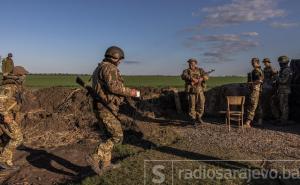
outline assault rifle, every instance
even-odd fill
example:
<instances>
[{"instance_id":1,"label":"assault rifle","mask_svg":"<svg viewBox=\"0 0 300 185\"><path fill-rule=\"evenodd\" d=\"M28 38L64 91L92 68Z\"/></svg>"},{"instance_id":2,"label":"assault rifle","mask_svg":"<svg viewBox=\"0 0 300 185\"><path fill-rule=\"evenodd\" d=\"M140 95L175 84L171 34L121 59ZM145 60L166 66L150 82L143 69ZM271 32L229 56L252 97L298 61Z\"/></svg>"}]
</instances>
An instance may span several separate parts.
<instances>
[{"instance_id":1,"label":"assault rifle","mask_svg":"<svg viewBox=\"0 0 300 185\"><path fill-rule=\"evenodd\" d=\"M210 71L206 72L204 72L205 75L209 75L211 73L215 71L215 69L211 69ZM191 85L194 86L198 85L200 81L196 82L193 82L192 80ZM206 81L201 81L201 85L203 86L205 82ZM203 77L199 76L200 77L196 78L198 80Z\"/></svg>"},{"instance_id":2,"label":"assault rifle","mask_svg":"<svg viewBox=\"0 0 300 185\"><path fill-rule=\"evenodd\" d=\"M101 105L102 105L106 108L120 121L121 121L118 116L116 112L115 114L115 110L114 112L109 106L108 107L106 103L98 94L90 85L86 85L84 81L79 77L76 77L76 83L80 85L82 87L87 91L87 95L88 95L95 101L101 103Z\"/></svg>"}]
</instances>

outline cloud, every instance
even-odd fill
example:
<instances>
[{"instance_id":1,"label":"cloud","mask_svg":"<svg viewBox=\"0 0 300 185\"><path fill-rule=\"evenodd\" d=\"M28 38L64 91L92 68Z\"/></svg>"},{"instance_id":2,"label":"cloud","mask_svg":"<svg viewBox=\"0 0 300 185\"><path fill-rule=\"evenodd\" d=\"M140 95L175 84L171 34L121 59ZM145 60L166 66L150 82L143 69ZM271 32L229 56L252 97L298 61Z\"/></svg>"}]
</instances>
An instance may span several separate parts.
<instances>
[{"instance_id":1,"label":"cloud","mask_svg":"<svg viewBox=\"0 0 300 185\"><path fill-rule=\"evenodd\" d=\"M270 27L276 28L280 28L284 29L298 27L299 25L299 23L293 22L274 22L270 24L272 26Z\"/></svg>"},{"instance_id":2,"label":"cloud","mask_svg":"<svg viewBox=\"0 0 300 185\"><path fill-rule=\"evenodd\" d=\"M129 64L127 65L135 64L139 64L143 62L137 61L126 61L128 60L124 61L124 64Z\"/></svg>"},{"instance_id":3,"label":"cloud","mask_svg":"<svg viewBox=\"0 0 300 185\"><path fill-rule=\"evenodd\" d=\"M258 36L260 34L256 32L245 32L243 33L242 34L242 35L247 36Z\"/></svg>"},{"instance_id":4,"label":"cloud","mask_svg":"<svg viewBox=\"0 0 300 185\"><path fill-rule=\"evenodd\" d=\"M207 7L199 10L206 15L203 20L195 29L203 29L209 27L222 27L228 25L236 24L240 24L246 22L251 22L266 21L266 20L278 17L282 17L286 14L284 10L277 8L277 0L232 0L230 3L218 6L212 7ZM197 16L201 13L194 12L192 16Z\"/></svg>"},{"instance_id":5,"label":"cloud","mask_svg":"<svg viewBox=\"0 0 300 185\"><path fill-rule=\"evenodd\" d=\"M259 42L252 38L253 37L257 36L259 34L256 32L245 32L247 33L235 34L210 35L195 35L189 38L188 41L188 45L191 47L195 48L200 47L197 45L204 45L207 47L201 47L201 50L200 50L205 58L205 61L210 62L221 62L233 60L231 56L237 54L237 53L246 51L256 47L259 46Z\"/></svg>"}]
</instances>

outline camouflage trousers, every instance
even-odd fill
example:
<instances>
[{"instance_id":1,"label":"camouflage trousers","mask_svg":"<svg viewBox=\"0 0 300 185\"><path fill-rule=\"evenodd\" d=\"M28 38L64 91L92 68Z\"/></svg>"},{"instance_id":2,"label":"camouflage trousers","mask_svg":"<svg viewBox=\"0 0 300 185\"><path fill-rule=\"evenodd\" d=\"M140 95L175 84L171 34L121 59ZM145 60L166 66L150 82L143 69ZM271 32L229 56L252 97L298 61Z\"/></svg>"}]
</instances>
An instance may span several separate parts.
<instances>
[{"instance_id":1,"label":"camouflage trousers","mask_svg":"<svg viewBox=\"0 0 300 185\"><path fill-rule=\"evenodd\" d=\"M269 120L267 119L271 119L275 116L274 106L274 101L273 96L274 92L272 88L264 88L262 92L260 101L262 106L261 106L263 117L263 118Z\"/></svg>"},{"instance_id":2,"label":"camouflage trousers","mask_svg":"<svg viewBox=\"0 0 300 185\"><path fill-rule=\"evenodd\" d=\"M262 118L262 110L261 106L259 102L260 97L260 93L261 93L259 89L253 89L250 94L249 99L249 104L246 110L246 119L252 121L253 121L255 116L256 114L259 119Z\"/></svg>"},{"instance_id":3,"label":"camouflage trousers","mask_svg":"<svg viewBox=\"0 0 300 185\"><path fill-rule=\"evenodd\" d=\"M203 114L204 114L205 104L205 96L203 91L201 91L195 94L188 94L188 99L189 107L188 111L189 115L192 119L202 118Z\"/></svg>"},{"instance_id":4,"label":"camouflage trousers","mask_svg":"<svg viewBox=\"0 0 300 185\"><path fill-rule=\"evenodd\" d=\"M7 165L12 166L13 164L12 162L13 158L13 154L18 146L22 144L23 140L23 136L20 125L14 120L10 123L1 123L5 129L4 131L1 127L0 130L1 130L3 134L5 134L9 137L9 141L8 142L4 147L1 152L0 156L0 160L1 162L5 162ZM9 133L6 133L7 132Z\"/></svg>"},{"instance_id":5,"label":"camouflage trousers","mask_svg":"<svg viewBox=\"0 0 300 185\"><path fill-rule=\"evenodd\" d=\"M289 94L287 94L279 93L278 96L279 102L280 118L281 122L283 123L287 121L288 121L289 115Z\"/></svg>"},{"instance_id":6,"label":"camouflage trousers","mask_svg":"<svg viewBox=\"0 0 300 185\"><path fill-rule=\"evenodd\" d=\"M104 108L100 109L102 110L96 110L94 111L98 120L100 124L106 128L107 134L109 137L107 140L102 143L99 144L96 148L94 154L93 153L94 158L98 159L101 165L105 167L105 166L110 164L112 156L112 152L113 148L116 144L121 143L123 139L123 132L122 128L121 123L108 109Z\"/></svg>"}]
</instances>

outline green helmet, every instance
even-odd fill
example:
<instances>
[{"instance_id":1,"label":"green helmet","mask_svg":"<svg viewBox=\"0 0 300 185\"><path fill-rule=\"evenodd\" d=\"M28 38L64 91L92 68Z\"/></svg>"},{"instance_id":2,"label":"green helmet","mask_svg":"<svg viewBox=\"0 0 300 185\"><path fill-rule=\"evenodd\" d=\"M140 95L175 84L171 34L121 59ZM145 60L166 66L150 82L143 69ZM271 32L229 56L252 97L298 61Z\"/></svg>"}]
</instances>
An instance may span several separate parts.
<instances>
[{"instance_id":1,"label":"green helmet","mask_svg":"<svg viewBox=\"0 0 300 185\"><path fill-rule=\"evenodd\" d=\"M271 60L268 58L264 58L263 61L263 63L271 63Z\"/></svg>"},{"instance_id":2,"label":"green helmet","mask_svg":"<svg viewBox=\"0 0 300 185\"><path fill-rule=\"evenodd\" d=\"M108 48L105 53L105 58L110 58L119 59L123 59L125 58L124 53L124 51L120 48L116 46L112 46Z\"/></svg>"},{"instance_id":3,"label":"green helmet","mask_svg":"<svg viewBox=\"0 0 300 185\"><path fill-rule=\"evenodd\" d=\"M289 58L286 56L281 56L278 58L278 62L281 64L288 64L289 62Z\"/></svg>"}]
</instances>

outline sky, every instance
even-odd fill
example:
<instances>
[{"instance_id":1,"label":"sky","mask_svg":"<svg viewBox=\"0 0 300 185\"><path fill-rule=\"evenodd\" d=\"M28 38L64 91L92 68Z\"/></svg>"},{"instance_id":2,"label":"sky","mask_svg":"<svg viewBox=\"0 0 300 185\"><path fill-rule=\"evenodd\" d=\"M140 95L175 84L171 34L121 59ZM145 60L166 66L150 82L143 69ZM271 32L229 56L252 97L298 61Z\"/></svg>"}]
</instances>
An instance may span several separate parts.
<instances>
[{"instance_id":1,"label":"sky","mask_svg":"<svg viewBox=\"0 0 300 185\"><path fill-rule=\"evenodd\" d=\"M107 47L114 45L121 47L125 52L125 61L120 65L121 73L127 75L180 75L183 69L187 67L186 61L190 58L195 58L199 61L199 65L206 70L215 69L214 75L244 75L251 69L250 62L251 57L258 57L262 60L265 56L271 58L273 65L278 67L276 60L280 55L287 55L291 58L300 58L300 0L294 0L113 0L0 0L0 55L5 58L8 52L13 52L15 64L23 66L32 73L70 73L91 74L102 58Z\"/></svg>"}]
</instances>

